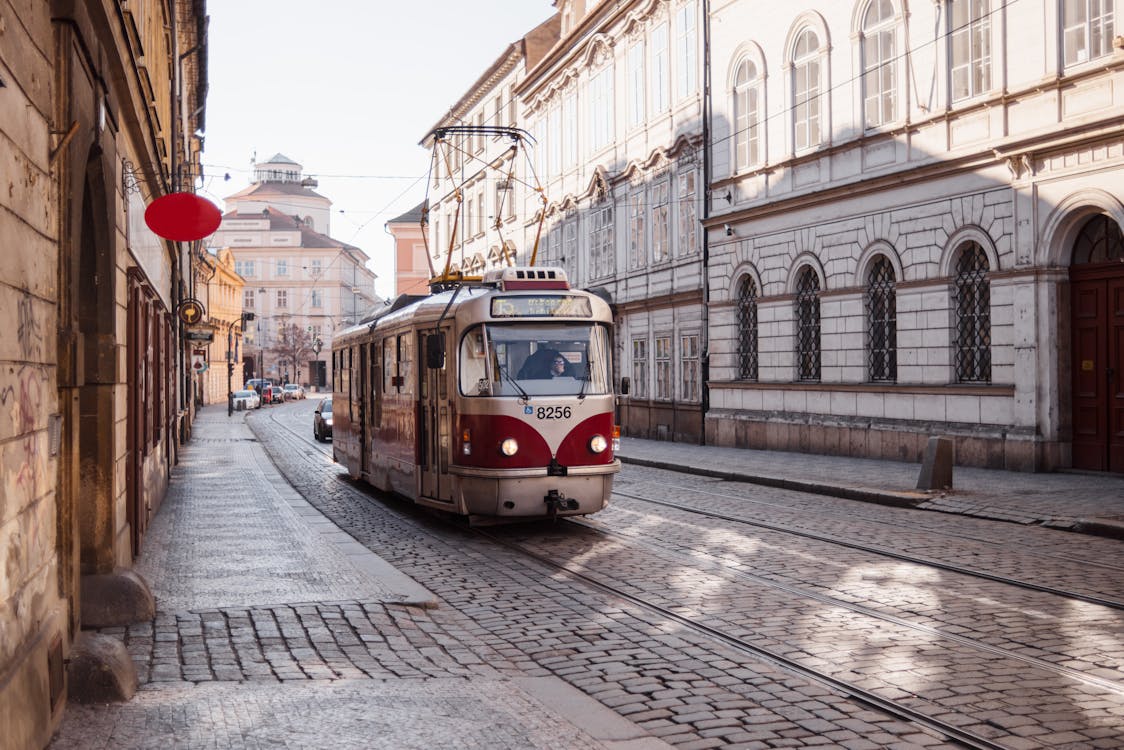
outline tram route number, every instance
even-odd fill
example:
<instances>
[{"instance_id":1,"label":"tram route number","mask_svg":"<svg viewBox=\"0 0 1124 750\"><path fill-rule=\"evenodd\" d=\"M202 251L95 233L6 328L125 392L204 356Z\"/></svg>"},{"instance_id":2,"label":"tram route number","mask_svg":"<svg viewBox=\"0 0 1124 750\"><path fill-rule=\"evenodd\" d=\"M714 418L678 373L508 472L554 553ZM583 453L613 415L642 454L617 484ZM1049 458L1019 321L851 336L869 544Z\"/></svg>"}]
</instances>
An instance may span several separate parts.
<instances>
[{"instance_id":1,"label":"tram route number","mask_svg":"<svg viewBox=\"0 0 1124 750\"><path fill-rule=\"evenodd\" d=\"M536 418L541 420L546 419L570 419L572 415L572 408L568 406L546 406L542 407L538 407L535 411Z\"/></svg>"}]
</instances>

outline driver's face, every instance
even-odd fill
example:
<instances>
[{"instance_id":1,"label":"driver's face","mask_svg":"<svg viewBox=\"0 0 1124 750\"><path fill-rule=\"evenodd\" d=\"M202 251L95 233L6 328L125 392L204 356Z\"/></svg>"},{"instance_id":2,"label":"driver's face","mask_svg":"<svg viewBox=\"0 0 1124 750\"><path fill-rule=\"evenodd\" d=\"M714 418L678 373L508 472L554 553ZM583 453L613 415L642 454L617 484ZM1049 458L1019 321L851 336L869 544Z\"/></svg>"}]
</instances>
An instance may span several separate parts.
<instances>
[{"instance_id":1,"label":"driver's face","mask_svg":"<svg viewBox=\"0 0 1124 750\"><path fill-rule=\"evenodd\" d=\"M556 374L561 374L564 370L566 361L562 358L554 358L552 365L552 371Z\"/></svg>"}]
</instances>

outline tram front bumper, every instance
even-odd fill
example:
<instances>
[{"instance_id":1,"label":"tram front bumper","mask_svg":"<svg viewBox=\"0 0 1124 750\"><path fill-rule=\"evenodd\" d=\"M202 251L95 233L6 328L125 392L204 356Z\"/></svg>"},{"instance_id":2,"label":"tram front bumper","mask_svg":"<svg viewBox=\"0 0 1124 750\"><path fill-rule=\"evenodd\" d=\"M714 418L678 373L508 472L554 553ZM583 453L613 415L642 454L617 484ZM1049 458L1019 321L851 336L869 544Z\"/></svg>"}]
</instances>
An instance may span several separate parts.
<instances>
[{"instance_id":1,"label":"tram front bumper","mask_svg":"<svg viewBox=\"0 0 1124 750\"><path fill-rule=\"evenodd\" d=\"M583 467L570 467L565 476L550 476L546 468L515 470L478 469L467 467L451 467L458 499L470 515L510 517L542 517L589 514L607 507L614 476L620 469L620 462L615 460L612 464Z\"/></svg>"}]
</instances>

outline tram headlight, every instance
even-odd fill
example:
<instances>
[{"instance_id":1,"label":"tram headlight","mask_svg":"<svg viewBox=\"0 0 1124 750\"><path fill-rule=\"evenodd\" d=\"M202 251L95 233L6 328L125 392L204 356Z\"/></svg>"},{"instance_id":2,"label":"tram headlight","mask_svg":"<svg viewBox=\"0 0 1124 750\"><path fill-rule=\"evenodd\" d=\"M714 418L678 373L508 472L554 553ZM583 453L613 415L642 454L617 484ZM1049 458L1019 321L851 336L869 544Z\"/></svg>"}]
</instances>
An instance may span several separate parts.
<instances>
[{"instance_id":1,"label":"tram headlight","mask_svg":"<svg viewBox=\"0 0 1124 750\"><path fill-rule=\"evenodd\" d=\"M517 441L513 438L505 438L500 445L500 450L503 455L510 457L515 455L518 450L518 446Z\"/></svg>"},{"instance_id":2,"label":"tram headlight","mask_svg":"<svg viewBox=\"0 0 1124 750\"><path fill-rule=\"evenodd\" d=\"M589 448L593 453L598 454L603 453L608 447L608 443L604 436L598 434L592 437L589 442Z\"/></svg>"}]
</instances>

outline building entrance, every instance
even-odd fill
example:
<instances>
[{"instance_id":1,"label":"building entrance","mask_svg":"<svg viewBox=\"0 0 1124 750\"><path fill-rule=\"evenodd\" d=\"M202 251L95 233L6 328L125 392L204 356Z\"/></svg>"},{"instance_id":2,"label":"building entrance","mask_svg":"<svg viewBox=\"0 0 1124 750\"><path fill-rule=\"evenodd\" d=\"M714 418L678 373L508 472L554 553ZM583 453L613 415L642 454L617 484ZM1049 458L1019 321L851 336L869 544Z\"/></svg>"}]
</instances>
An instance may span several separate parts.
<instances>
[{"instance_id":1,"label":"building entrance","mask_svg":"<svg viewBox=\"0 0 1124 750\"><path fill-rule=\"evenodd\" d=\"M1076 240L1070 272L1071 290L1072 360L1073 468L1124 473L1124 236L1119 225L1109 216L1099 215L1087 221Z\"/></svg>"}]
</instances>

